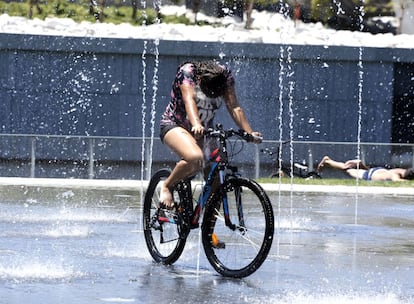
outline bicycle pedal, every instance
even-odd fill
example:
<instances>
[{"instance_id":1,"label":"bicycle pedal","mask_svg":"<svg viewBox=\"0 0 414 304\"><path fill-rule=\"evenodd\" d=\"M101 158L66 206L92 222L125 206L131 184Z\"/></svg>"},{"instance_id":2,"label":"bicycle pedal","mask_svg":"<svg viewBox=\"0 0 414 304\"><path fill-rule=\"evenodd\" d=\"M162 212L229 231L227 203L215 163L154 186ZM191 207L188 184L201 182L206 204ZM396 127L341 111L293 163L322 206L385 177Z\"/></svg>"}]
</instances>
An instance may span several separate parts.
<instances>
[{"instance_id":1,"label":"bicycle pedal","mask_svg":"<svg viewBox=\"0 0 414 304\"><path fill-rule=\"evenodd\" d=\"M220 249L224 249L225 247L225 243L221 241L218 239L216 234L214 232L211 237L212 239L211 241L213 248Z\"/></svg>"},{"instance_id":2,"label":"bicycle pedal","mask_svg":"<svg viewBox=\"0 0 414 304\"><path fill-rule=\"evenodd\" d=\"M218 249L225 249L225 243L220 241L216 244L213 244L213 248Z\"/></svg>"},{"instance_id":3,"label":"bicycle pedal","mask_svg":"<svg viewBox=\"0 0 414 304\"><path fill-rule=\"evenodd\" d=\"M158 221L161 222L165 222L176 223L178 220L178 215L176 212L166 209L161 209L161 207L158 211Z\"/></svg>"}]
</instances>

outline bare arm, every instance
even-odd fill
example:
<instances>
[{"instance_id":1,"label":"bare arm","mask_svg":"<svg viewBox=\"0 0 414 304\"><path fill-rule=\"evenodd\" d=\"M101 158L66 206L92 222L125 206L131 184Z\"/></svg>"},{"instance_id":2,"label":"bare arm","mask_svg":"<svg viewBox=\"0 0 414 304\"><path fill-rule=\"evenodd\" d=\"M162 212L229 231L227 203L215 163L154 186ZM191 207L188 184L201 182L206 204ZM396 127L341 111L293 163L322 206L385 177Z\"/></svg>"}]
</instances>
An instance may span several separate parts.
<instances>
[{"instance_id":1,"label":"bare arm","mask_svg":"<svg viewBox=\"0 0 414 304\"><path fill-rule=\"evenodd\" d=\"M203 135L204 129L204 128L201 123L196 103L196 95L194 87L188 84L181 84L180 88L185 106L187 115L192 127L191 131L193 132L196 137Z\"/></svg>"},{"instance_id":2,"label":"bare arm","mask_svg":"<svg viewBox=\"0 0 414 304\"><path fill-rule=\"evenodd\" d=\"M263 135L258 132L254 132L251 127L247 119L243 110L239 104L236 95L234 86L231 86L226 89L224 96L227 109L237 126L247 132L253 135L260 137ZM256 144L262 141L260 140L255 140Z\"/></svg>"},{"instance_id":3,"label":"bare arm","mask_svg":"<svg viewBox=\"0 0 414 304\"><path fill-rule=\"evenodd\" d=\"M345 162L344 166L344 170L345 169L357 168L367 170L369 169L361 160L357 159L352 159L354 160L349 160Z\"/></svg>"}]
</instances>

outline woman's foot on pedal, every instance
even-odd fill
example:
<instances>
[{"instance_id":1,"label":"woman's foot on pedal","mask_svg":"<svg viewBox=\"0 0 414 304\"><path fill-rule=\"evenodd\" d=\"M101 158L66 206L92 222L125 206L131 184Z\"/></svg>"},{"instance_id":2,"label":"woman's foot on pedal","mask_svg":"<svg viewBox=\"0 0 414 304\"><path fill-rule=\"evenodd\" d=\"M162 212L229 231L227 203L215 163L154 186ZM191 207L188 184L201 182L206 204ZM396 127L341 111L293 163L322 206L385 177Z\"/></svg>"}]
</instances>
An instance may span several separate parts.
<instances>
[{"instance_id":1,"label":"woman's foot on pedal","mask_svg":"<svg viewBox=\"0 0 414 304\"><path fill-rule=\"evenodd\" d=\"M169 189L165 187L164 186L161 190L160 197L160 208L171 210L173 209L175 205L173 199L172 195Z\"/></svg>"}]
</instances>

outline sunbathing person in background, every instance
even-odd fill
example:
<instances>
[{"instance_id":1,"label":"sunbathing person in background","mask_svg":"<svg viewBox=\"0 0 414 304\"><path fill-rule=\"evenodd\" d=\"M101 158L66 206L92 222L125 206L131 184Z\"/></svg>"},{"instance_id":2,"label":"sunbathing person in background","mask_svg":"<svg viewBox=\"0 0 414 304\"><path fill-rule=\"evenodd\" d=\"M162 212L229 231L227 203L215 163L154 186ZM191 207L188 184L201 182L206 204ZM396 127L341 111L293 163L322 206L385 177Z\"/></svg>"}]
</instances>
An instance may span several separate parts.
<instances>
[{"instance_id":1,"label":"sunbathing person in background","mask_svg":"<svg viewBox=\"0 0 414 304\"><path fill-rule=\"evenodd\" d=\"M364 180L371 181L399 181L410 180L414 179L414 168L407 169L401 168L397 168L387 169L383 167L376 167L370 168L363 164L361 160L353 159L355 160L349 160L345 162L341 162L333 160L329 156L325 156L318 165L317 170L320 171L324 167L329 167L345 171L349 175L354 178L358 178Z\"/></svg>"}]
</instances>

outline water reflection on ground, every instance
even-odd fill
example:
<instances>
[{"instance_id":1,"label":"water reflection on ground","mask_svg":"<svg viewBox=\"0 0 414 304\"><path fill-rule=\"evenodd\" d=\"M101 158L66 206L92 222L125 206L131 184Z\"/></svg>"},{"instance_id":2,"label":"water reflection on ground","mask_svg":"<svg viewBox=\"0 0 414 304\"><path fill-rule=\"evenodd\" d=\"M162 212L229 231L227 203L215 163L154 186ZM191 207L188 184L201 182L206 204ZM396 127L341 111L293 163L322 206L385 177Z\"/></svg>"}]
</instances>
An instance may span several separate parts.
<instances>
[{"instance_id":1,"label":"water reflection on ground","mask_svg":"<svg viewBox=\"0 0 414 304\"><path fill-rule=\"evenodd\" d=\"M175 265L170 267L154 264L146 249L140 222L139 194L129 191L94 191L50 189L21 190L10 187L3 189L0 205L0 303L243 303L410 303L414 301L414 228L412 198L407 196L361 195L345 194L275 193L270 194L275 210L277 231L274 244L268 260L255 274L242 280L224 278L214 272L200 250L198 230L192 233L183 255Z\"/></svg>"}]
</instances>

